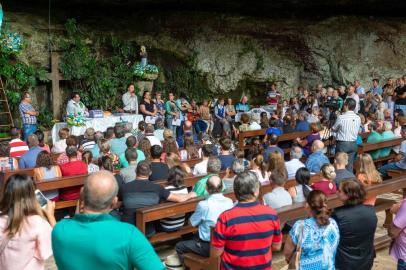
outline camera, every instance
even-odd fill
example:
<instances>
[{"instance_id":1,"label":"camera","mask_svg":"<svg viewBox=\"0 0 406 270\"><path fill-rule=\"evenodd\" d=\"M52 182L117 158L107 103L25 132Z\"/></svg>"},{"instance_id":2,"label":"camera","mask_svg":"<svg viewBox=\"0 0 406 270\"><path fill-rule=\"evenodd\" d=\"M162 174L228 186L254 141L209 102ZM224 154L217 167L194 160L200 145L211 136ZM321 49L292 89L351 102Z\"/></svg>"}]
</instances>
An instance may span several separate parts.
<instances>
[{"instance_id":1,"label":"camera","mask_svg":"<svg viewBox=\"0 0 406 270\"><path fill-rule=\"evenodd\" d=\"M339 107L338 100L333 98L334 97L328 96L326 100L324 106L330 109L334 110L338 110Z\"/></svg>"}]
</instances>

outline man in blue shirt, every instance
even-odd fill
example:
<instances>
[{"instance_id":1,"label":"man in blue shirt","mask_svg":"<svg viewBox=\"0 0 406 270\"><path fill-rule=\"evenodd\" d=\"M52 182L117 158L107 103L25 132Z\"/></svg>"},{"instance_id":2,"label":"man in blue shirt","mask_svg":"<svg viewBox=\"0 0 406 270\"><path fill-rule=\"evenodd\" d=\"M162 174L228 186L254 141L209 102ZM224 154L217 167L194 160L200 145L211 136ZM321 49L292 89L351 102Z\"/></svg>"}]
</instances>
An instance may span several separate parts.
<instances>
[{"instance_id":1,"label":"man in blue shirt","mask_svg":"<svg viewBox=\"0 0 406 270\"><path fill-rule=\"evenodd\" d=\"M247 101L248 101L248 100L247 96L243 96L240 102L236 104L235 108L237 112L248 112L250 109L250 107Z\"/></svg>"},{"instance_id":2,"label":"man in blue shirt","mask_svg":"<svg viewBox=\"0 0 406 270\"><path fill-rule=\"evenodd\" d=\"M326 155L323 152L324 147L324 143L323 142L319 140L315 140L313 143L312 148L312 152L313 152L308 158L305 164L306 168L310 170L310 172L319 173L322 165L330 162Z\"/></svg>"},{"instance_id":3,"label":"man in blue shirt","mask_svg":"<svg viewBox=\"0 0 406 270\"><path fill-rule=\"evenodd\" d=\"M20 169L29 168L33 168L36 166L36 162L38 154L43 150L38 146L39 144L38 137L34 134L32 134L28 136L28 141L29 151L22 155L19 161L19 167Z\"/></svg>"},{"instance_id":4,"label":"man in blue shirt","mask_svg":"<svg viewBox=\"0 0 406 270\"><path fill-rule=\"evenodd\" d=\"M214 227L220 214L225 211L233 207L233 203L231 199L224 197L222 193L223 187L222 181L218 175L213 175L206 181L206 189L209 195L207 199L199 202L194 213L193 214L190 219L191 226L199 226L199 237L195 239L191 240L182 241L176 244L175 249L178 255L182 259L183 253L192 252L205 257L209 257L210 251L211 227Z\"/></svg>"},{"instance_id":5,"label":"man in blue shirt","mask_svg":"<svg viewBox=\"0 0 406 270\"><path fill-rule=\"evenodd\" d=\"M114 132L115 136L111 141L110 139L111 152L116 155L119 156L123 154L127 148L126 144L125 131L124 127L121 125L116 125L114 128Z\"/></svg>"},{"instance_id":6,"label":"man in blue shirt","mask_svg":"<svg viewBox=\"0 0 406 270\"><path fill-rule=\"evenodd\" d=\"M284 150L277 146L279 137L275 134L271 134L267 139L268 139L269 144L265 151L265 155L264 158L266 162L268 162L269 156L270 154L274 152L279 152L281 155L283 159L284 155Z\"/></svg>"},{"instance_id":7,"label":"man in blue shirt","mask_svg":"<svg viewBox=\"0 0 406 270\"><path fill-rule=\"evenodd\" d=\"M382 95L383 91L382 87L379 86L379 79L374 78L372 82L373 82L373 86L370 89L370 91L372 91L374 95L379 94L377 95Z\"/></svg>"},{"instance_id":8,"label":"man in blue shirt","mask_svg":"<svg viewBox=\"0 0 406 270\"><path fill-rule=\"evenodd\" d=\"M32 102L31 95L28 92L24 93L23 98L20 104L19 105L19 110L22 121L23 127L23 136L24 140L27 140L28 136L34 133L37 129L37 117L39 114L39 112L35 110L31 103Z\"/></svg>"}]
</instances>

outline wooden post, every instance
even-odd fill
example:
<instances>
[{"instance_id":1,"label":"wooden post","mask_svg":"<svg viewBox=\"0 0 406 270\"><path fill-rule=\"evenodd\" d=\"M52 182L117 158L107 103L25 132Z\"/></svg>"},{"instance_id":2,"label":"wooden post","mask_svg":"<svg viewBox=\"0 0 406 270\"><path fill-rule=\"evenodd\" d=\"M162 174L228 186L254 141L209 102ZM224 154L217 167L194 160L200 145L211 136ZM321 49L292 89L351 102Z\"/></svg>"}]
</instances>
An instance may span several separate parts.
<instances>
[{"instance_id":1,"label":"wooden post","mask_svg":"<svg viewBox=\"0 0 406 270\"><path fill-rule=\"evenodd\" d=\"M62 76L59 72L59 67L60 57L59 53L55 52L52 52L51 57L51 73L47 73L48 77L52 82L52 96L51 100L53 105L53 114L55 119L61 119L61 102L62 98L60 89L59 85L59 81L64 79L63 78Z\"/></svg>"}]
</instances>

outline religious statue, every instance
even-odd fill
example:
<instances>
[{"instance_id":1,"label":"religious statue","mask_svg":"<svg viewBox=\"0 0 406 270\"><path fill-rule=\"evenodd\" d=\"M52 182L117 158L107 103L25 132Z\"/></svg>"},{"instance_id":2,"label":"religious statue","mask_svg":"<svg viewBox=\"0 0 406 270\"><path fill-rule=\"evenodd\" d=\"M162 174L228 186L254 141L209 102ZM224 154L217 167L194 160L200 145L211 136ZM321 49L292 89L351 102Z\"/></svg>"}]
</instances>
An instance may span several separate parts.
<instances>
[{"instance_id":1,"label":"religious statue","mask_svg":"<svg viewBox=\"0 0 406 270\"><path fill-rule=\"evenodd\" d=\"M140 49L141 63L141 65L144 69L147 65L147 53L146 48L143 44Z\"/></svg>"}]
</instances>

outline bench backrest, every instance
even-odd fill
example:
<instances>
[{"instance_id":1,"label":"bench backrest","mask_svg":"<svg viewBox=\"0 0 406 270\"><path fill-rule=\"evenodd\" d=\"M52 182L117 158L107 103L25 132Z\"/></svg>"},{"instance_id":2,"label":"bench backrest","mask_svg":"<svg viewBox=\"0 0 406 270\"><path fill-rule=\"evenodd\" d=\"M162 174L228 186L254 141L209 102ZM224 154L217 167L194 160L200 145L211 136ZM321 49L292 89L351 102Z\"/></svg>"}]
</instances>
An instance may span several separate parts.
<instances>
[{"instance_id":1,"label":"bench backrest","mask_svg":"<svg viewBox=\"0 0 406 270\"><path fill-rule=\"evenodd\" d=\"M399 145L403 142L404 139L402 138L396 138L392 139L386 140L380 142L374 143L362 143L362 144L358 146L358 154L360 154L371 151L376 150L377 150L388 147L393 147Z\"/></svg>"}]
</instances>

